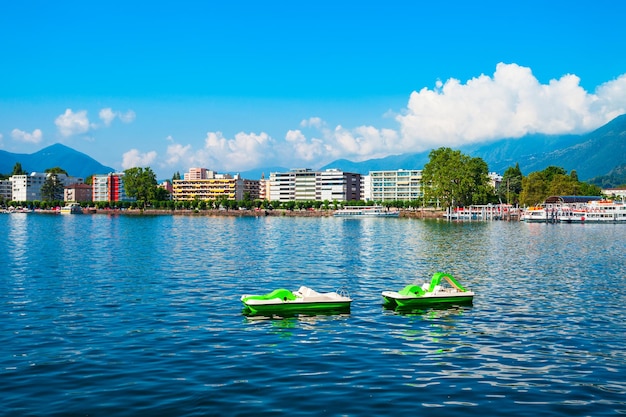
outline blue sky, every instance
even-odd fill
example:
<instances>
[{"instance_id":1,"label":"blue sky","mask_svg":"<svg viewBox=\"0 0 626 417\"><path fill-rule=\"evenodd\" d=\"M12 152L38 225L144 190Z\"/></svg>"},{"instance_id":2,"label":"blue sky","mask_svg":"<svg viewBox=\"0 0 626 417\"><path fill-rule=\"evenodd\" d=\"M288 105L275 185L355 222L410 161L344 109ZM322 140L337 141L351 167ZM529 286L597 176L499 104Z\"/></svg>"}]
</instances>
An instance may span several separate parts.
<instances>
[{"instance_id":1,"label":"blue sky","mask_svg":"<svg viewBox=\"0 0 626 417\"><path fill-rule=\"evenodd\" d=\"M626 112L626 24L626 1L438 1L339 2L335 1L213 2L188 1L114 2L42 1L2 2L0 13L0 149L29 154L55 143L63 143L115 169L150 166L161 179L197 166L229 173L273 166L317 168L339 158L358 161L390 155L538 133L558 134L587 132Z\"/></svg>"}]
</instances>

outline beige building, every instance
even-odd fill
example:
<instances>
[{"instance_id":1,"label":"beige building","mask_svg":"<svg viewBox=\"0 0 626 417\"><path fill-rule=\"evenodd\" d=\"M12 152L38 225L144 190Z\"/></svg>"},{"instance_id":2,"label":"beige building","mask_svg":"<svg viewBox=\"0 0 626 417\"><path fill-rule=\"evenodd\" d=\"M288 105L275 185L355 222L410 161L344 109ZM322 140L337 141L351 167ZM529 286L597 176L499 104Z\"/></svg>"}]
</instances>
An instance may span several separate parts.
<instances>
[{"instance_id":1,"label":"beige building","mask_svg":"<svg viewBox=\"0 0 626 417\"><path fill-rule=\"evenodd\" d=\"M178 201L209 200L217 200L225 198L229 200L242 200L247 192L251 199L256 199L259 195L259 180L244 180L238 174L234 176L227 174L219 174L205 168L191 168L188 173L184 173L184 179L180 180L174 180L172 184L172 199Z\"/></svg>"},{"instance_id":2,"label":"beige building","mask_svg":"<svg viewBox=\"0 0 626 417\"><path fill-rule=\"evenodd\" d=\"M87 184L73 184L68 186L64 187L64 202L92 202L92 186Z\"/></svg>"}]
</instances>

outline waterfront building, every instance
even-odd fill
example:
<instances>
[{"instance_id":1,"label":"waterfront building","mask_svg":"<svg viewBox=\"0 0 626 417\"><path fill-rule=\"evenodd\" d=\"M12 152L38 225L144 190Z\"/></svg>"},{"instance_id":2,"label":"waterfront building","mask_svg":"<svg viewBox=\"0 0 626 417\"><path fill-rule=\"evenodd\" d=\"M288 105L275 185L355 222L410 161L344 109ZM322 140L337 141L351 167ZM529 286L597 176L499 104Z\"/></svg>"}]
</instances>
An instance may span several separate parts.
<instances>
[{"instance_id":1,"label":"waterfront building","mask_svg":"<svg viewBox=\"0 0 626 417\"><path fill-rule=\"evenodd\" d=\"M603 195L614 199L621 200L626 200L626 187L619 187L617 188L612 188L602 189L602 193Z\"/></svg>"},{"instance_id":2,"label":"waterfront building","mask_svg":"<svg viewBox=\"0 0 626 417\"><path fill-rule=\"evenodd\" d=\"M9 180L0 180L0 200L12 200L12 182Z\"/></svg>"},{"instance_id":3,"label":"waterfront building","mask_svg":"<svg viewBox=\"0 0 626 417\"><path fill-rule=\"evenodd\" d=\"M172 186L172 196L174 200L179 201L208 200L217 200L225 198L229 200L242 200L244 197L244 193L248 193L251 199L258 198L259 192L259 180L243 180L238 173L234 176L227 174L219 174L205 168L192 168L189 172L184 174L184 179L180 180L174 180Z\"/></svg>"},{"instance_id":4,"label":"waterfront building","mask_svg":"<svg viewBox=\"0 0 626 417\"><path fill-rule=\"evenodd\" d=\"M318 173L316 177L316 196L315 200L320 201L356 201L361 199L361 174L345 172L337 169L329 169Z\"/></svg>"},{"instance_id":5,"label":"waterfront building","mask_svg":"<svg viewBox=\"0 0 626 417\"><path fill-rule=\"evenodd\" d=\"M247 194L250 200L255 200L260 198L260 180L255 180L243 179L243 198L245 198Z\"/></svg>"},{"instance_id":6,"label":"waterfront building","mask_svg":"<svg viewBox=\"0 0 626 417\"><path fill-rule=\"evenodd\" d=\"M170 199L172 199L173 190L173 186L171 181L169 180L164 180L162 183L158 184L158 187L163 189L168 192L169 198Z\"/></svg>"},{"instance_id":7,"label":"waterfront building","mask_svg":"<svg viewBox=\"0 0 626 417\"><path fill-rule=\"evenodd\" d=\"M64 187L73 184L83 184L83 178L74 177L59 173L59 174L31 172L33 173L22 175L13 175L10 179L12 186L12 195L11 199L14 201L38 201L42 200L41 189L45 182L50 176L55 175Z\"/></svg>"},{"instance_id":8,"label":"waterfront building","mask_svg":"<svg viewBox=\"0 0 626 417\"><path fill-rule=\"evenodd\" d=\"M262 200L269 200L270 190L270 182L269 180L265 178L264 174L262 174L261 178L259 181L259 196L258 198Z\"/></svg>"},{"instance_id":9,"label":"waterfront building","mask_svg":"<svg viewBox=\"0 0 626 417\"><path fill-rule=\"evenodd\" d=\"M293 169L288 172L274 172L270 173L269 185L269 200L283 202L294 201L337 201L360 200L360 182L361 178L360 174L349 173L334 169L330 169L325 171L313 171L310 169Z\"/></svg>"},{"instance_id":10,"label":"waterfront building","mask_svg":"<svg viewBox=\"0 0 626 417\"><path fill-rule=\"evenodd\" d=\"M502 182L503 178L503 177L495 172L490 172L489 174L488 172L489 181L490 185L495 189L493 190L498 190Z\"/></svg>"},{"instance_id":11,"label":"waterfront building","mask_svg":"<svg viewBox=\"0 0 626 417\"><path fill-rule=\"evenodd\" d=\"M88 202L92 201L92 185L84 184L74 184L64 187L64 202Z\"/></svg>"},{"instance_id":12,"label":"waterfront building","mask_svg":"<svg viewBox=\"0 0 626 417\"><path fill-rule=\"evenodd\" d=\"M206 168L190 168L188 172L183 174L183 180L191 180L214 179L217 175L219 178L219 174L217 174L213 171L209 170Z\"/></svg>"},{"instance_id":13,"label":"waterfront building","mask_svg":"<svg viewBox=\"0 0 626 417\"><path fill-rule=\"evenodd\" d=\"M123 172L119 173L100 174L92 176L92 201L99 202L135 201L126 195L123 178L124 174Z\"/></svg>"},{"instance_id":14,"label":"waterfront building","mask_svg":"<svg viewBox=\"0 0 626 417\"><path fill-rule=\"evenodd\" d=\"M388 201L395 200L408 201L417 200L423 197L422 170L409 170L400 169L396 170L370 171L364 182L363 192L365 201Z\"/></svg>"}]
</instances>

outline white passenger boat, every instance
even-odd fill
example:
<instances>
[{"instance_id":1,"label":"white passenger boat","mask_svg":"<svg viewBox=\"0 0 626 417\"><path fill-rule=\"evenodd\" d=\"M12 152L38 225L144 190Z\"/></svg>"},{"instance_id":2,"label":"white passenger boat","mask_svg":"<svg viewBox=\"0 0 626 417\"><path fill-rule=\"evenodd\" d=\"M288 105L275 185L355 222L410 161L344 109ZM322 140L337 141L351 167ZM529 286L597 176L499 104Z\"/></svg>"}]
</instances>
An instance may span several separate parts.
<instances>
[{"instance_id":1,"label":"white passenger boat","mask_svg":"<svg viewBox=\"0 0 626 417\"><path fill-rule=\"evenodd\" d=\"M528 208L524 210L520 218L521 221L530 222L547 222L548 214L545 207L539 206L534 206Z\"/></svg>"},{"instance_id":2,"label":"white passenger boat","mask_svg":"<svg viewBox=\"0 0 626 417\"><path fill-rule=\"evenodd\" d=\"M369 217L399 217L399 210L391 210L385 207L381 206L347 206L343 208L334 212L334 217L348 217L352 218Z\"/></svg>"},{"instance_id":3,"label":"white passenger boat","mask_svg":"<svg viewBox=\"0 0 626 417\"><path fill-rule=\"evenodd\" d=\"M563 207L559 209L557 216L559 222L566 223L581 223L586 221L587 217L587 209L574 209L567 207Z\"/></svg>"},{"instance_id":4,"label":"white passenger boat","mask_svg":"<svg viewBox=\"0 0 626 417\"><path fill-rule=\"evenodd\" d=\"M622 223L626 222L626 205L622 202L616 202L608 200L600 200L598 201L592 201L587 204L585 222L594 223Z\"/></svg>"}]
</instances>

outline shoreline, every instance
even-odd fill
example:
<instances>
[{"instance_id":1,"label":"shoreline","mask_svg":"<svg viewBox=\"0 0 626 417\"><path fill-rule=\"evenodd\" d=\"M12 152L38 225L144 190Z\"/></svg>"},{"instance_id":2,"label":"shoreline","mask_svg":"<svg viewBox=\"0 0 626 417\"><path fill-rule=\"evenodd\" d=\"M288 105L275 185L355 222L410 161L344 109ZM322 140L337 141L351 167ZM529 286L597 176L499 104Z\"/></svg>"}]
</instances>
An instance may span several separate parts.
<instances>
[{"instance_id":1,"label":"shoreline","mask_svg":"<svg viewBox=\"0 0 626 417\"><path fill-rule=\"evenodd\" d=\"M282 210L278 209L270 210L180 210L154 209L95 209L83 209L83 214L114 215L154 216L167 215L196 216L235 217L263 217L267 216L282 217L333 217L335 210ZM429 218L431 219L444 218L445 211L433 209L425 209L409 210L401 209L399 217L410 218ZM33 213L52 214L61 214L56 210L37 210Z\"/></svg>"}]
</instances>

